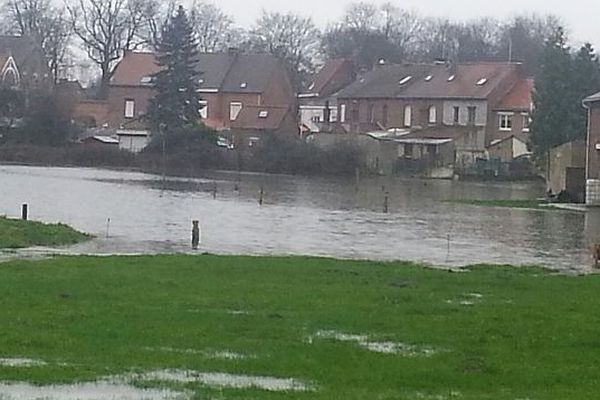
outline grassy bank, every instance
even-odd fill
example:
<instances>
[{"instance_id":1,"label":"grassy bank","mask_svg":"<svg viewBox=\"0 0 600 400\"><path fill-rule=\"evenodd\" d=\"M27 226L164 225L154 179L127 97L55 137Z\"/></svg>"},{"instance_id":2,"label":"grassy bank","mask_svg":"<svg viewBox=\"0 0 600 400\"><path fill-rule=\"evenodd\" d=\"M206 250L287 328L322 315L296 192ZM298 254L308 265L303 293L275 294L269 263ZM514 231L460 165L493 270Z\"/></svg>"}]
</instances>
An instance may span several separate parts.
<instances>
[{"instance_id":1,"label":"grassy bank","mask_svg":"<svg viewBox=\"0 0 600 400\"><path fill-rule=\"evenodd\" d=\"M64 224L46 224L38 222L10 219L0 216L0 249L9 249L22 248L36 246L58 246L78 243L89 238L88 236L75 230Z\"/></svg>"},{"instance_id":2,"label":"grassy bank","mask_svg":"<svg viewBox=\"0 0 600 400\"><path fill-rule=\"evenodd\" d=\"M0 266L0 358L21 357L44 361L47 365L0 366L0 375L4 381L27 381L42 384L91 380L110 375L170 369L291 378L306 382L312 390L284 392L247 388L216 387L191 381L175 383L165 377L138 378L136 385L192 391L191 398L248 399L495 399L580 399L597 397L600 350L599 334L600 276L560 277L540 270L502 267L474 268L463 274L432 270L405 263L381 263L308 258L265 258L202 256L161 256L124 258L58 258L40 262L16 261Z\"/></svg>"}]
</instances>

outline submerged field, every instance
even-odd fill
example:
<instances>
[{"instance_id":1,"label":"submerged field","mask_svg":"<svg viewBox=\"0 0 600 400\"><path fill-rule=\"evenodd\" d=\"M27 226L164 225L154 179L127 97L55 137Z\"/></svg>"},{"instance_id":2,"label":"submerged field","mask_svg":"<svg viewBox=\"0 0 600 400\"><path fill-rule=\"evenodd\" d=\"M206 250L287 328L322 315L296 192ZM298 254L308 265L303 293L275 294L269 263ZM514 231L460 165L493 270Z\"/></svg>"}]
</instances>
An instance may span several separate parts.
<instances>
[{"instance_id":1,"label":"submerged field","mask_svg":"<svg viewBox=\"0 0 600 400\"><path fill-rule=\"evenodd\" d=\"M568 277L528 268L478 267L457 274L404 263L381 263L310 258L219 257L207 256L103 257L58 258L40 262L16 261L0 265L0 398L65 398L65 393L86 393L88 398L106 398L108 393L120 393L123 399L185 398L204 399L578 399L597 397L600 353L600 295L600 276Z\"/></svg>"},{"instance_id":2,"label":"submerged field","mask_svg":"<svg viewBox=\"0 0 600 400\"><path fill-rule=\"evenodd\" d=\"M11 249L35 246L58 246L78 243L89 238L89 236L79 232L64 224L46 224L39 222L11 219L0 216L0 249L12 248Z\"/></svg>"}]
</instances>

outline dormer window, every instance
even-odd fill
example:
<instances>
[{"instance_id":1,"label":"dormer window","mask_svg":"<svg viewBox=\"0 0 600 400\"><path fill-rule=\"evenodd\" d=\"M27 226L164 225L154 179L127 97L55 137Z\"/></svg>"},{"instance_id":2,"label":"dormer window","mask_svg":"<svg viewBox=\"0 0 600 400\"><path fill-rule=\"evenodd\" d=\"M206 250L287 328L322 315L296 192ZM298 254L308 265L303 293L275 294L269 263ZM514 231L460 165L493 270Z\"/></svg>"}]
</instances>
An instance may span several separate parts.
<instances>
[{"instance_id":1,"label":"dormer window","mask_svg":"<svg viewBox=\"0 0 600 400\"><path fill-rule=\"evenodd\" d=\"M201 84L202 84L206 81L202 78L200 78L199 80L198 78L198 83Z\"/></svg>"},{"instance_id":2,"label":"dormer window","mask_svg":"<svg viewBox=\"0 0 600 400\"><path fill-rule=\"evenodd\" d=\"M152 83L153 79L151 76L145 76L141 78L140 82L143 84L148 84Z\"/></svg>"},{"instance_id":3,"label":"dormer window","mask_svg":"<svg viewBox=\"0 0 600 400\"><path fill-rule=\"evenodd\" d=\"M312 82L308 88L309 91L314 89L315 85L314 81L313 84Z\"/></svg>"},{"instance_id":4,"label":"dormer window","mask_svg":"<svg viewBox=\"0 0 600 400\"><path fill-rule=\"evenodd\" d=\"M267 110L263 110L259 112L258 117L261 118L267 118L268 116L268 112Z\"/></svg>"},{"instance_id":5,"label":"dormer window","mask_svg":"<svg viewBox=\"0 0 600 400\"><path fill-rule=\"evenodd\" d=\"M485 85L488 81L488 79L486 78L482 78L478 81L477 81L476 85L481 86Z\"/></svg>"},{"instance_id":6,"label":"dormer window","mask_svg":"<svg viewBox=\"0 0 600 400\"><path fill-rule=\"evenodd\" d=\"M430 82L433 78L433 76L432 75L428 75L423 79L427 82Z\"/></svg>"},{"instance_id":7,"label":"dormer window","mask_svg":"<svg viewBox=\"0 0 600 400\"><path fill-rule=\"evenodd\" d=\"M247 84L248 83L244 82L240 84L240 88L244 89L247 88Z\"/></svg>"},{"instance_id":8,"label":"dormer window","mask_svg":"<svg viewBox=\"0 0 600 400\"><path fill-rule=\"evenodd\" d=\"M449 82L450 82L454 81L456 76L454 75L450 75L447 80Z\"/></svg>"},{"instance_id":9,"label":"dormer window","mask_svg":"<svg viewBox=\"0 0 600 400\"><path fill-rule=\"evenodd\" d=\"M403 85L409 82L412 78L412 76L407 76L405 77L399 81L399 85Z\"/></svg>"}]
</instances>

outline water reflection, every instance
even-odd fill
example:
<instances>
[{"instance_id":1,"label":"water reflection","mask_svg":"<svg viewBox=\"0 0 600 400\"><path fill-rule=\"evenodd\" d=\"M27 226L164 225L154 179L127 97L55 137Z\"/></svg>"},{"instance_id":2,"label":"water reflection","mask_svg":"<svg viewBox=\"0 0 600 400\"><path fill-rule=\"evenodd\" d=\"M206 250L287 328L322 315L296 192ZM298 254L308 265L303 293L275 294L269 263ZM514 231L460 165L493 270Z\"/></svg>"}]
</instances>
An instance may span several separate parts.
<instances>
[{"instance_id":1,"label":"water reflection","mask_svg":"<svg viewBox=\"0 0 600 400\"><path fill-rule=\"evenodd\" d=\"M0 213L18 217L20 203L30 203L32 218L50 221L61 221L98 236L93 242L73 247L72 251L99 253L152 253L189 251L191 219L200 219L202 228L202 251L221 253L280 254L303 254L354 258L415 260L441 265L461 265L481 262L523 264L540 264L559 269L579 270L588 268L590 244L600 239L600 213L593 211L586 213L533 211L499 208L484 208L444 202L450 199L529 199L543 193L543 185L531 183L484 184L471 182L429 181L394 178L363 179L357 187L354 179L309 178L223 172L211 172L198 179L167 178L138 173L87 169L10 167L0 167ZM385 195L389 196L389 214L382 213ZM261 187L265 193L264 205L259 207L258 198Z\"/></svg>"}]
</instances>

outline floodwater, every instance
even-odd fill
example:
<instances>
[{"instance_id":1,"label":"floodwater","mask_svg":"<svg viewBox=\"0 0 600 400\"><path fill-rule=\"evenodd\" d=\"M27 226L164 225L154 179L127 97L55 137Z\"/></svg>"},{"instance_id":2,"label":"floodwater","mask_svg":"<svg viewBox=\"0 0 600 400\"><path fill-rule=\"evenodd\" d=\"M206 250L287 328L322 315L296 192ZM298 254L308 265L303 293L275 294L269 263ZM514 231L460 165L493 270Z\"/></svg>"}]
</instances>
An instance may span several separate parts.
<instances>
[{"instance_id":1,"label":"floodwater","mask_svg":"<svg viewBox=\"0 0 600 400\"><path fill-rule=\"evenodd\" d=\"M224 254L314 255L356 259L409 260L429 263L438 266L459 266L477 263L540 265L564 271L589 271L591 263L590 251L592 244L600 241L600 212L543 211L471 206L447 202L453 199L533 199L544 193L544 185L539 183L483 183L387 178L361 179L357 186L355 178L342 179L306 178L277 175L210 172L200 179L169 178L139 173L77 168L52 168L0 166L0 214L18 218L22 202L30 204L30 219L65 223L97 236L93 241L66 249L68 253L123 254L190 252L191 220L199 219L201 227L201 252ZM389 213L383 213L385 192L389 192ZM261 186L264 190L263 205L259 205ZM21 254L37 254L28 249Z\"/></svg>"}]
</instances>

